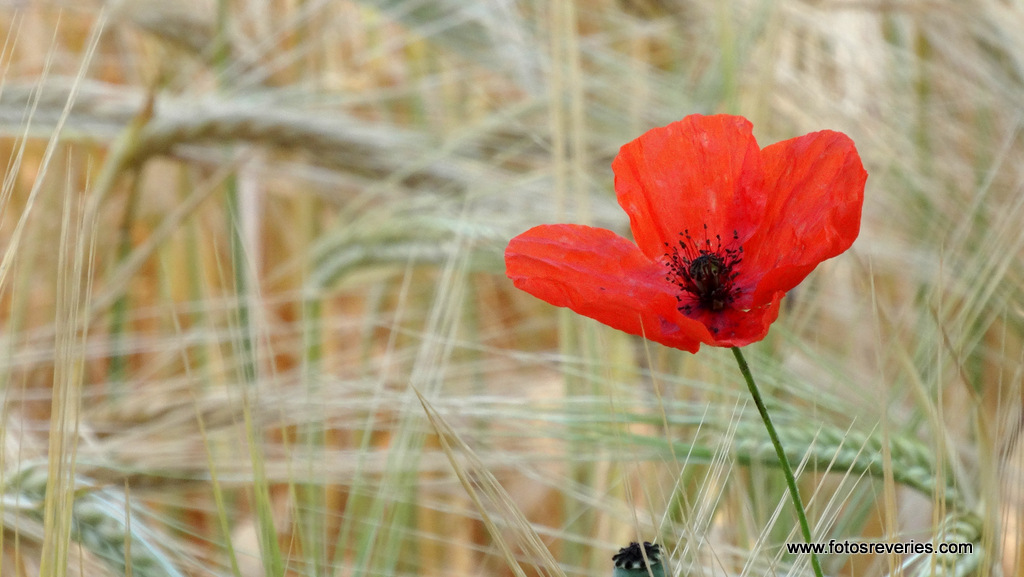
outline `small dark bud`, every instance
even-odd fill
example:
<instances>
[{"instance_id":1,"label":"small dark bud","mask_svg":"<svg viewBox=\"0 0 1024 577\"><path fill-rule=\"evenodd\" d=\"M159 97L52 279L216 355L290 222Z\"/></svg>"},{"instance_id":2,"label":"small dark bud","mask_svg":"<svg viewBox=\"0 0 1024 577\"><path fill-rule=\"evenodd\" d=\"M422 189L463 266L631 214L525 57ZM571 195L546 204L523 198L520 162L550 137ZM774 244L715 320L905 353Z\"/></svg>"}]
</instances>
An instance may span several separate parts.
<instances>
[{"instance_id":1,"label":"small dark bud","mask_svg":"<svg viewBox=\"0 0 1024 577\"><path fill-rule=\"evenodd\" d=\"M660 569L662 562L663 550L660 545L648 542L644 542L642 551L638 542L632 542L629 546L621 548L618 553L613 556L614 565L616 569L623 569L631 571L642 571L646 573L647 565L648 561L652 569L656 567ZM646 554L646 562L644 555Z\"/></svg>"}]
</instances>

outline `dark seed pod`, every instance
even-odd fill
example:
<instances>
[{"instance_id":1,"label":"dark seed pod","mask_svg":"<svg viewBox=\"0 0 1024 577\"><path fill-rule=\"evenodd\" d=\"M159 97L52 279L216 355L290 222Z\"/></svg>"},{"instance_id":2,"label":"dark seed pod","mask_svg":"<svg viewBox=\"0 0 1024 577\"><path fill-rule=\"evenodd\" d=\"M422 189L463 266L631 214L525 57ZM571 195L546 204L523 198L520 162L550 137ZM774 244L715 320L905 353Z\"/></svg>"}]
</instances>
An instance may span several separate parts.
<instances>
[{"instance_id":1,"label":"dark seed pod","mask_svg":"<svg viewBox=\"0 0 1024 577\"><path fill-rule=\"evenodd\" d=\"M613 577L665 577L663 557L663 548L659 545L644 541L642 550L639 543L633 541L629 546L621 548L617 554L613 556L614 566Z\"/></svg>"}]
</instances>

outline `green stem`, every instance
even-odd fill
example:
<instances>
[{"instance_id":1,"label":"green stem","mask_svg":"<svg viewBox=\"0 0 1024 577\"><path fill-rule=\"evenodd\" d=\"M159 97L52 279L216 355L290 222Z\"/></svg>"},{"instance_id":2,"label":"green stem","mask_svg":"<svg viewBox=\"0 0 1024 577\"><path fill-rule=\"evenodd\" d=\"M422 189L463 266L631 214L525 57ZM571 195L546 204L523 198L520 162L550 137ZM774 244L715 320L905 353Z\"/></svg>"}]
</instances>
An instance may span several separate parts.
<instances>
[{"instance_id":1,"label":"green stem","mask_svg":"<svg viewBox=\"0 0 1024 577\"><path fill-rule=\"evenodd\" d=\"M784 473L789 490L797 515L803 536L807 543L812 543L812 538L810 528L796 482L792 467L785 453L778 435L749 368L740 349L734 345L731 349L747 384L750 392L774 447L781 467ZM816 554L811 551L811 561L816 577L823 577L823 572Z\"/></svg>"}]
</instances>

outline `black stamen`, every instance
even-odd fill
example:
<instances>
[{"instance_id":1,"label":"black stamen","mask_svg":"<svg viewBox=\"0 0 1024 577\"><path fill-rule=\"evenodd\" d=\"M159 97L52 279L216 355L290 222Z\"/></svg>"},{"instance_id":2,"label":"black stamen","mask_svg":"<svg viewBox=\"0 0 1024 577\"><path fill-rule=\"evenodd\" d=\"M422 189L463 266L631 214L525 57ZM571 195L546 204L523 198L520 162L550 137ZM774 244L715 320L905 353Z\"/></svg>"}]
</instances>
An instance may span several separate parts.
<instances>
[{"instance_id":1,"label":"black stamen","mask_svg":"<svg viewBox=\"0 0 1024 577\"><path fill-rule=\"evenodd\" d=\"M702 248L698 249L701 244L693 240L687 228L681 235L686 241L679 240L679 248L666 255L670 272L668 280L677 284L682 292L676 297L681 304L686 293L690 294L700 308L716 312L723 310L743 291L733 283L740 274L733 269L741 262L742 246L734 248L723 247L721 235L715 234L716 244L712 243L708 233L708 226L704 224L705 236ZM686 313L691 313L693 304L689 303L680 306L679 311ZM738 231L733 230L733 243L739 239Z\"/></svg>"}]
</instances>

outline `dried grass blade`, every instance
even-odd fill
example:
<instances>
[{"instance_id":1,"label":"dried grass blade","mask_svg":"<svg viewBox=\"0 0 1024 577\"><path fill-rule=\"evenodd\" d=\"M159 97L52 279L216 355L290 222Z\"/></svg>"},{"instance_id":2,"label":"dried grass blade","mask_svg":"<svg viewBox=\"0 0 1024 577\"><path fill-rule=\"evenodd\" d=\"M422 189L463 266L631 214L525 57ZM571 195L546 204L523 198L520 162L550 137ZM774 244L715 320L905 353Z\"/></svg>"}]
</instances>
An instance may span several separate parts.
<instances>
[{"instance_id":1,"label":"dried grass blade","mask_svg":"<svg viewBox=\"0 0 1024 577\"><path fill-rule=\"evenodd\" d=\"M539 574L560 577L566 577L560 566L543 543L529 521L515 505L514 501L474 452L443 419L417 389L413 387L426 415L438 437L441 445L452 466L455 473L476 507L486 527L510 568L519 577L526 576L509 545L503 537L496 522L494 512L507 521L507 526L518 534L521 547L530 557L539 560L535 567ZM456 453L462 457L461 462Z\"/></svg>"}]
</instances>

